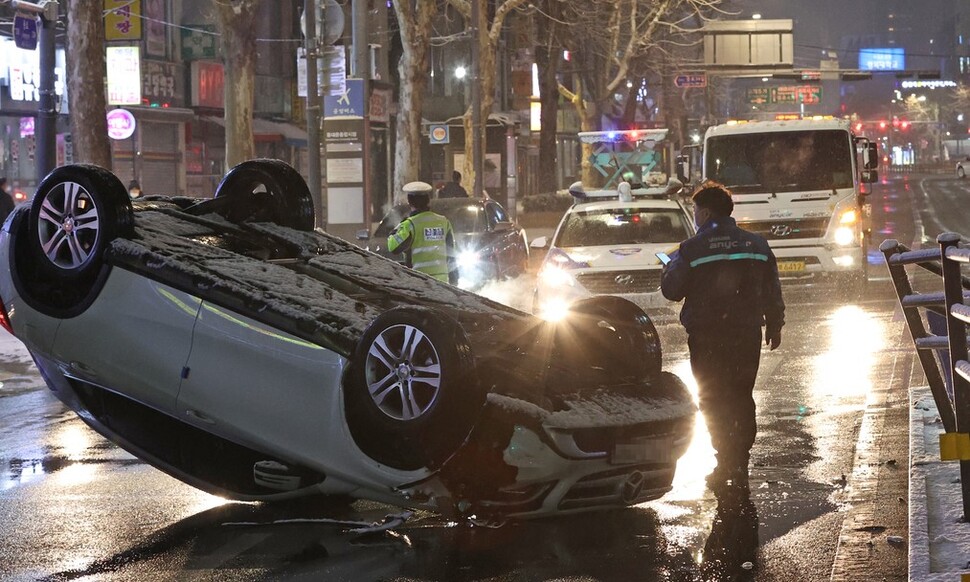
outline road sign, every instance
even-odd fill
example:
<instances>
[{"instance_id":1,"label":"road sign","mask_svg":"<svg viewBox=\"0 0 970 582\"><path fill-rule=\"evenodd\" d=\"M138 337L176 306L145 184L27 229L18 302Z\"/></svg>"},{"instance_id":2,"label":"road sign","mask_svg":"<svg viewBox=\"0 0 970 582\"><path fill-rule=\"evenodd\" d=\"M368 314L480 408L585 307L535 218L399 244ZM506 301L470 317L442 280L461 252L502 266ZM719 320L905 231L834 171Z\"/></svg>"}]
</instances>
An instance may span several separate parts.
<instances>
[{"instance_id":1,"label":"road sign","mask_svg":"<svg viewBox=\"0 0 970 582\"><path fill-rule=\"evenodd\" d=\"M702 88L707 86L706 73L697 73L695 74L685 74L676 76L674 80L675 86L679 88Z\"/></svg>"},{"instance_id":2,"label":"road sign","mask_svg":"<svg viewBox=\"0 0 970 582\"><path fill-rule=\"evenodd\" d=\"M345 91L339 95L324 95L324 118L347 116L352 117L363 117L364 113L364 94L363 96L364 85L362 79L346 79Z\"/></svg>"},{"instance_id":3,"label":"road sign","mask_svg":"<svg viewBox=\"0 0 970 582\"><path fill-rule=\"evenodd\" d=\"M19 48L27 50L36 50L38 37L36 16L32 15L17 14L14 19L14 33L15 45Z\"/></svg>"}]
</instances>

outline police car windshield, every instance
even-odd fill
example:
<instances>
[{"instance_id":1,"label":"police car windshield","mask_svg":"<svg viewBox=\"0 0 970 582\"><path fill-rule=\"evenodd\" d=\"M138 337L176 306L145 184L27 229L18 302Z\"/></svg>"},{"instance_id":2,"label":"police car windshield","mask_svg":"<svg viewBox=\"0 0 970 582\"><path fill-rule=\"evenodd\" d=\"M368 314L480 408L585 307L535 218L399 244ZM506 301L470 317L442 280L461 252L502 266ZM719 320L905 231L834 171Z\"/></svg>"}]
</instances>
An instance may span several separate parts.
<instances>
[{"instance_id":1,"label":"police car windshield","mask_svg":"<svg viewBox=\"0 0 970 582\"><path fill-rule=\"evenodd\" d=\"M686 216L681 212L675 210L639 209L598 209L571 213L560 231L555 246L564 247L676 243L690 237Z\"/></svg>"}]
</instances>

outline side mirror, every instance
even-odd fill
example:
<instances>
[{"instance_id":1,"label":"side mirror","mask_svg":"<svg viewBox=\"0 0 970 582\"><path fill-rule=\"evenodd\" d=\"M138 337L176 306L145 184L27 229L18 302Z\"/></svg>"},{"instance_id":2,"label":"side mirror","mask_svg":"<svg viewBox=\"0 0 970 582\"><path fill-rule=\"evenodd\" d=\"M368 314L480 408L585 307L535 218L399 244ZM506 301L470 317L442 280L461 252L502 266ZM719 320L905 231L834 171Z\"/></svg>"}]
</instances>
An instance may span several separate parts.
<instances>
[{"instance_id":1,"label":"side mirror","mask_svg":"<svg viewBox=\"0 0 970 582\"><path fill-rule=\"evenodd\" d=\"M679 193L684 187L684 182L677 178L670 178L667 184L665 193L668 195L673 195Z\"/></svg>"},{"instance_id":2,"label":"side mirror","mask_svg":"<svg viewBox=\"0 0 970 582\"><path fill-rule=\"evenodd\" d=\"M577 181L570 185L568 190L570 195L574 197L578 203L578 201L586 200L586 193L581 181Z\"/></svg>"},{"instance_id":3,"label":"side mirror","mask_svg":"<svg viewBox=\"0 0 970 582\"><path fill-rule=\"evenodd\" d=\"M868 142L863 152L863 165L864 169L871 170L877 168L879 159L878 150L878 145L873 142Z\"/></svg>"},{"instance_id":4,"label":"side mirror","mask_svg":"<svg viewBox=\"0 0 970 582\"><path fill-rule=\"evenodd\" d=\"M509 221L499 221L501 222L496 222L494 227L494 231L499 232L504 232L508 231L513 230L513 223Z\"/></svg>"},{"instance_id":5,"label":"side mirror","mask_svg":"<svg viewBox=\"0 0 970 582\"><path fill-rule=\"evenodd\" d=\"M861 182L866 183L873 183L878 181L878 170L867 169L862 171L861 176Z\"/></svg>"},{"instance_id":6,"label":"side mirror","mask_svg":"<svg viewBox=\"0 0 970 582\"><path fill-rule=\"evenodd\" d=\"M366 241L370 239L370 233L368 229L362 229L357 231L356 231L355 235L356 239L362 241Z\"/></svg>"},{"instance_id":7,"label":"side mirror","mask_svg":"<svg viewBox=\"0 0 970 582\"><path fill-rule=\"evenodd\" d=\"M539 249L543 249L547 248L548 244L548 240L546 236L540 236L534 239L533 239L531 243L529 244L530 248Z\"/></svg>"},{"instance_id":8,"label":"side mirror","mask_svg":"<svg viewBox=\"0 0 970 582\"><path fill-rule=\"evenodd\" d=\"M682 153L676 157L676 175L681 184L681 188L685 184L689 182L690 171L690 156L687 154Z\"/></svg>"}]
</instances>

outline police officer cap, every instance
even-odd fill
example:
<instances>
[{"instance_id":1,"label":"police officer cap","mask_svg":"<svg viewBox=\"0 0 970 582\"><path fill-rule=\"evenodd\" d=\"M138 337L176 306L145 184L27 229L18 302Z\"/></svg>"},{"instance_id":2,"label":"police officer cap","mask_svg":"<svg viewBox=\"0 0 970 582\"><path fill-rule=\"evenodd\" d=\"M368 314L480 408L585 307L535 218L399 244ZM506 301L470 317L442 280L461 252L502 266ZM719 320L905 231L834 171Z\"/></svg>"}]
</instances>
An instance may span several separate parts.
<instances>
[{"instance_id":1,"label":"police officer cap","mask_svg":"<svg viewBox=\"0 0 970 582\"><path fill-rule=\"evenodd\" d=\"M411 195L426 195L430 196L433 191L433 187L428 183L420 181L415 181L405 184L403 187L403 192L410 196Z\"/></svg>"}]
</instances>

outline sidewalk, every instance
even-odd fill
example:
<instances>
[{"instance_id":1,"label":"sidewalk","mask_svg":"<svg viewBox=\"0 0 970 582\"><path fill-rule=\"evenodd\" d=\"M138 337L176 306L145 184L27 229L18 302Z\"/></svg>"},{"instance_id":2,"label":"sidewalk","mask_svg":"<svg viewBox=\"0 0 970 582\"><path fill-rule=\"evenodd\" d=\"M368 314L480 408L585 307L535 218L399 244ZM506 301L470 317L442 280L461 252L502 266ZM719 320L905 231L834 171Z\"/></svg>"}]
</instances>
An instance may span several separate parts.
<instances>
[{"instance_id":1,"label":"sidewalk","mask_svg":"<svg viewBox=\"0 0 970 582\"><path fill-rule=\"evenodd\" d=\"M959 465L956 461L940 462L939 435L944 431L928 386L911 387L910 397L909 554L909 580L913 582L970 582L970 523L963 522L963 506Z\"/></svg>"}]
</instances>

